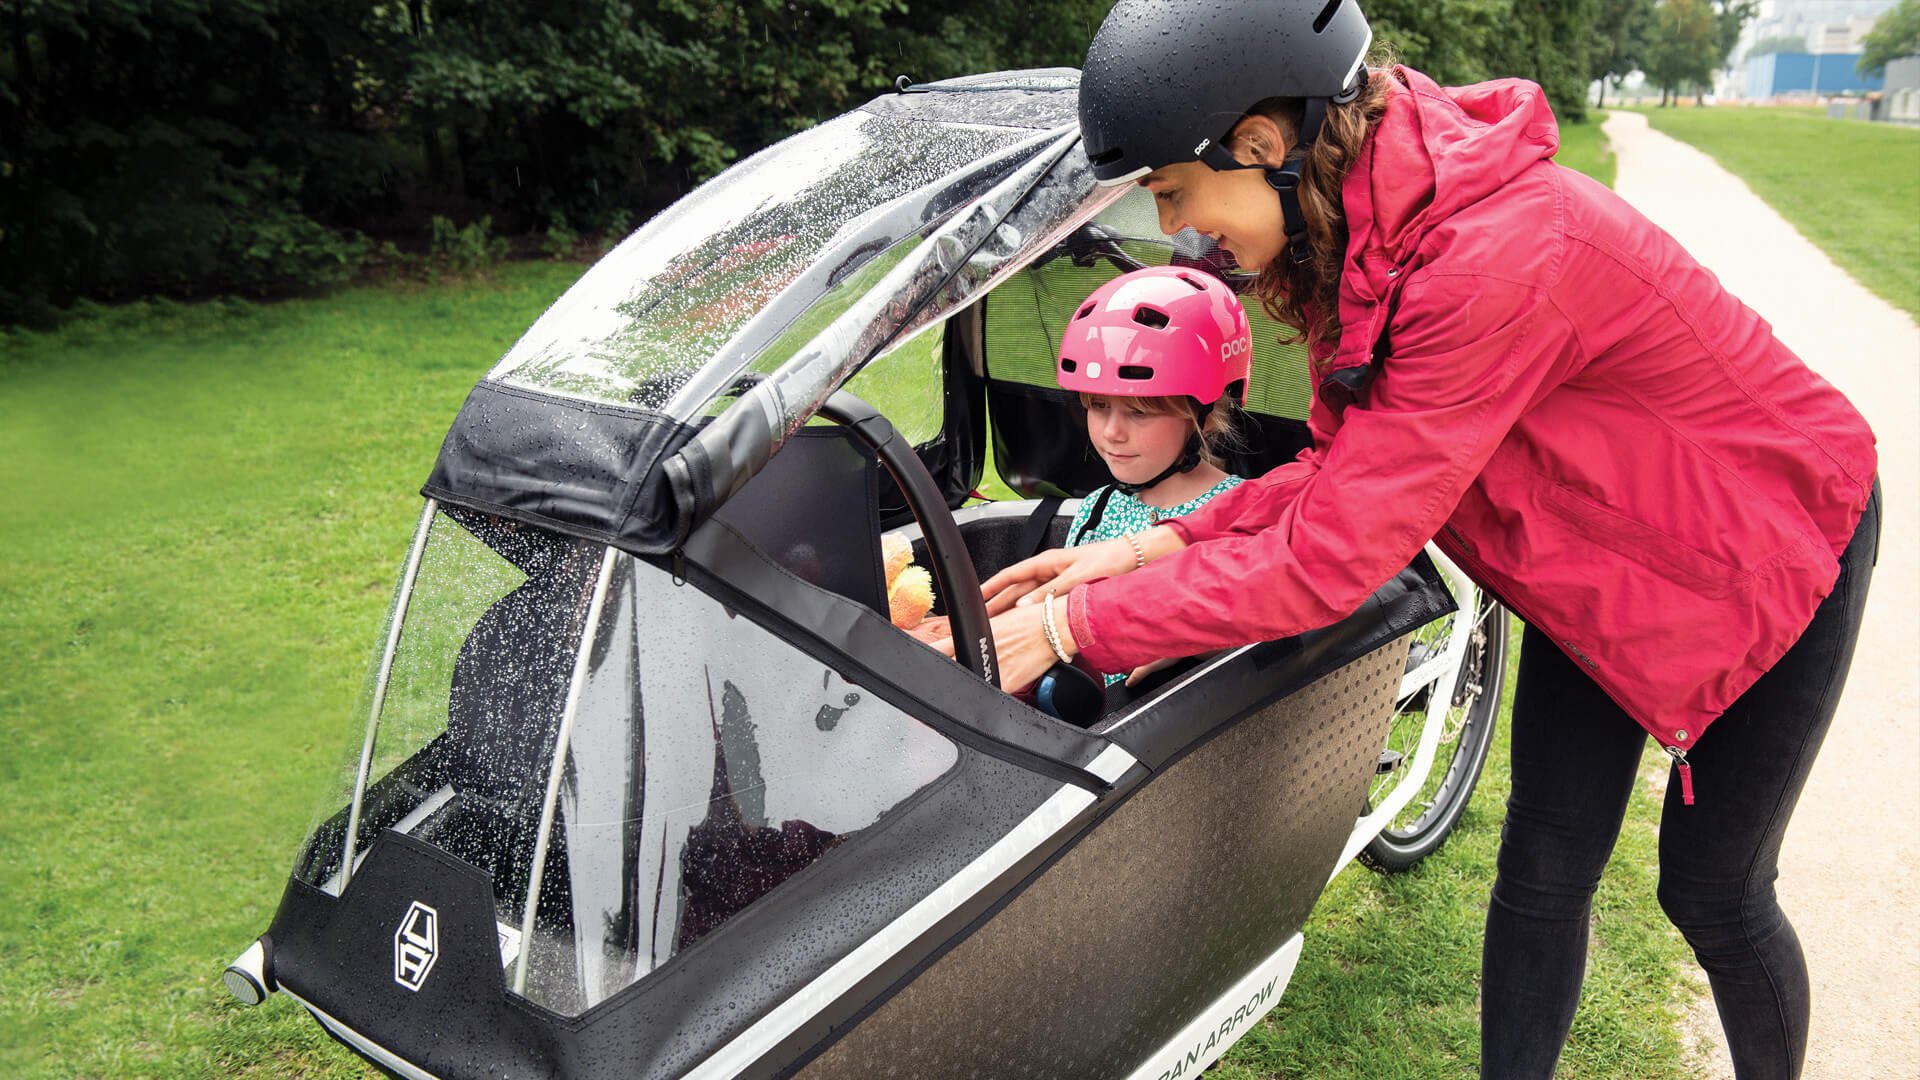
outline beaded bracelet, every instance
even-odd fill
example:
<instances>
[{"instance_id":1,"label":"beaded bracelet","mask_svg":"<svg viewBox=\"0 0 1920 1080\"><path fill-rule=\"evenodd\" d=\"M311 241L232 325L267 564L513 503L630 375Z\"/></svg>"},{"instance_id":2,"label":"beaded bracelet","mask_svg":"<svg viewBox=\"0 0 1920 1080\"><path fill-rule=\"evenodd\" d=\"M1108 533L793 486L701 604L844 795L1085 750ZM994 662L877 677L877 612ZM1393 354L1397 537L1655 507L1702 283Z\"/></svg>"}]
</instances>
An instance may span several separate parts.
<instances>
[{"instance_id":1,"label":"beaded bracelet","mask_svg":"<svg viewBox=\"0 0 1920 1080\"><path fill-rule=\"evenodd\" d=\"M1134 534L1124 534L1123 537L1132 549L1135 557L1135 569L1143 569L1147 564L1143 546Z\"/></svg>"},{"instance_id":2,"label":"beaded bracelet","mask_svg":"<svg viewBox=\"0 0 1920 1080\"><path fill-rule=\"evenodd\" d=\"M1071 658L1065 653L1056 627L1052 605L1055 593L1048 589L1044 600L1042 618L1042 630L1049 647L1061 663L1071 663Z\"/></svg>"}]
</instances>

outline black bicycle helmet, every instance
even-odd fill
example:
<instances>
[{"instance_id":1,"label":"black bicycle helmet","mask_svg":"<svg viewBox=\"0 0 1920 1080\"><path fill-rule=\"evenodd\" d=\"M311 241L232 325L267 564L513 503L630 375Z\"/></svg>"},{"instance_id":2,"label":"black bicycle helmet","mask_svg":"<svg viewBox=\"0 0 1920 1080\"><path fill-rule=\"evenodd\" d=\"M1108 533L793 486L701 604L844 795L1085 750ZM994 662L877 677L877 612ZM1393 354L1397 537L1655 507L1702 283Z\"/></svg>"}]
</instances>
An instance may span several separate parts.
<instances>
[{"instance_id":1,"label":"black bicycle helmet","mask_svg":"<svg viewBox=\"0 0 1920 1080\"><path fill-rule=\"evenodd\" d=\"M1372 42L1371 30L1355 0L1120 0L1107 16L1088 49L1080 84L1079 109L1085 151L1098 181L1108 186L1131 181L1165 165L1197 159L1216 170L1265 168L1268 182L1280 193L1290 242L1306 234L1294 190L1299 182L1300 152L1317 136L1329 101L1350 101L1366 84L1364 60ZM1257 103L1272 97L1305 98L1306 110L1297 146L1281 167L1249 166L1238 163L1222 145L1240 119ZM1306 257L1306 244L1289 244L1298 259Z\"/></svg>"}]
</instances>

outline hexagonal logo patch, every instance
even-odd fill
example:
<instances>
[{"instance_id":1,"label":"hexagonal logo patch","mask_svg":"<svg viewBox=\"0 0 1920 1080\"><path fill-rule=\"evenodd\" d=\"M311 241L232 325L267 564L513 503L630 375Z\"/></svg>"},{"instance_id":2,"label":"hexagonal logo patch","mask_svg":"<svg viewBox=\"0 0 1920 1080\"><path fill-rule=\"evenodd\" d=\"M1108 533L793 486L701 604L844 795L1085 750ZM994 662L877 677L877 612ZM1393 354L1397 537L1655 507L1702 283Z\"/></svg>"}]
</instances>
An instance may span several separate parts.
<instances>
[{"instance_id":1,"label":"hexagonal logo patch","mask_svg":"<svg viewBox=\"0 0 1920 1080\"><path fill-rule=\"evenodd\" d=\"M402 919L394 936L394 976L396 983L411 991L418 991L431 971L438 954L437 926L438 918L436 909L419 901L414 901Z\"/></svg>"}]
</instances>

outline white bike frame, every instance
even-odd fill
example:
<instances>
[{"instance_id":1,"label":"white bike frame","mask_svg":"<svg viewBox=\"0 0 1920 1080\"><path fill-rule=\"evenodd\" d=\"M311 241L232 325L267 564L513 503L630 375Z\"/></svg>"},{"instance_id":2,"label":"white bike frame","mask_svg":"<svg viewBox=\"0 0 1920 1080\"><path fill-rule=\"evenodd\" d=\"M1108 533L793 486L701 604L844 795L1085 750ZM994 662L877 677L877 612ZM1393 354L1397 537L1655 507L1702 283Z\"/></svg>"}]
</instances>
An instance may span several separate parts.
<instances>
[{"instance_id":1,"label":"white bike frame","mask_svg":"<svg viewBox=\"0 0 1920 1080\"><path fill-rule=\"evenodd\" d=\"M1466 656L1478 621L1479 591L1475 583L1436 547L1429 543L1425 550L1443 576L1458 607L1451 630L1442 648L1403 676L1395 704L1403 703L1423 688L1429 688L1430 706L1418 746L1402 777L1376 807L1358 819L1333 873L1337 873L1393 821L1422 787L1432 767Z\"/></svg>"}]
</instances>

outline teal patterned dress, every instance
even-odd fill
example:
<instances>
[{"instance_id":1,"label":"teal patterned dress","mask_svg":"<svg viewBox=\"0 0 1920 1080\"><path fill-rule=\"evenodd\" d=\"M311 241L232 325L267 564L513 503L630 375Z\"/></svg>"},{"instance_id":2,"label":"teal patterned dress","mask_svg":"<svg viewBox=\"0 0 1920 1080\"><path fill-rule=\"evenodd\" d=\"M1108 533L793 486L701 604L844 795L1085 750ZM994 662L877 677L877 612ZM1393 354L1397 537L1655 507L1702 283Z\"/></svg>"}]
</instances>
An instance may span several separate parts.
<instances>
[{"instance_id":1,"label":"teal patterned dress","mask_svg":"<svg viewBox=\"0 0 1920 1080\"><path fill-rule=\"evenodd\" d=\"M1067 534L1071 545L1078 546L1138 533L1162 521L1191 514L1217 496L1241 483L1243 477L1228 474L1224 479L1199 496L1170 508L1152 507L1117 489L1107 498L1099 521L1081 537L1082 529L1106 488L1097 489L1083 499ZM1126 673L1105 675L1107 686L1125 680Z\"/></svg>"}]
</instances>

